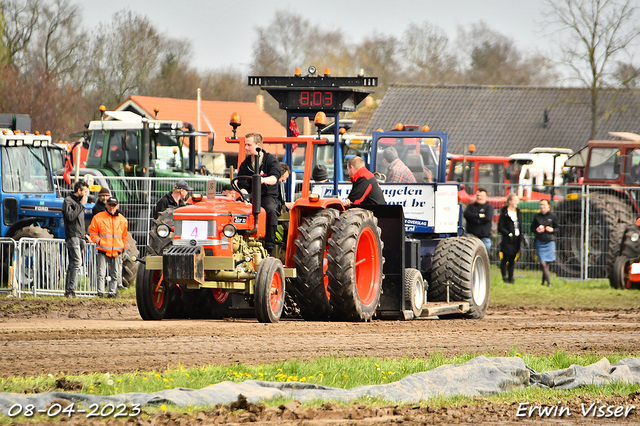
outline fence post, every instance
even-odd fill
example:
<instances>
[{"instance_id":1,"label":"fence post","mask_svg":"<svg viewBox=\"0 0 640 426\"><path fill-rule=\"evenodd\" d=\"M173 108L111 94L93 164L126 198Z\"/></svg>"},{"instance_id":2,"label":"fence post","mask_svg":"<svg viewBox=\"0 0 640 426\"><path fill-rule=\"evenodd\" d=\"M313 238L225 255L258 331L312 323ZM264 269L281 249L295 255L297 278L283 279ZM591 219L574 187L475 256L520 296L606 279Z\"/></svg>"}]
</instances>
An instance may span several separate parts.
<instances>
[{"instance_id":1,"label":"fence post","mask_svg":"<svg viewBox=\"0 0 640 426\"><path fill-rule=\"evenodd\" d=\"M589 265L589 233L589 222L590 204L589 200L590 194L590 190L589 185L582 186L582 221L581 225L583 238L582 239L583 244L581 249L583 253L582 261L583 263L583 280L589 279L588 269Z\"/></svg>"}]
</instances>

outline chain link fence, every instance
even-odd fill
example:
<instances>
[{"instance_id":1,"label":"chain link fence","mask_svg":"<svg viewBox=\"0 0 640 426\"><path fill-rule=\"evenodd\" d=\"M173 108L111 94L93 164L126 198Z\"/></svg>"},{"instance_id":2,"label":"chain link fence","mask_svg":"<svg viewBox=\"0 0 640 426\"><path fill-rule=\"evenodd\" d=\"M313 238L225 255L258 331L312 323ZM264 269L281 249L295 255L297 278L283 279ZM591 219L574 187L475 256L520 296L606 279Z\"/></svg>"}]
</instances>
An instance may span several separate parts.
<instances>
[{"instance_id":1,"label":"chain link fence","mask_svg":"<svg viewBox=\"0 0 640 426\"><path fill-rule=\"evenodd\" d=\"M637 221L640 192L640 187L618 187L586 185L566 185L553 187L554 200L551 204L551 210L558 218L559 227L556 231L556 262L551 264L552 271L563 277L581 279L596 279L607 278L616 255L615 246L620 243L621 231L626 225ZM501 237L497 230L500 209L505 203L507 194L512 191L519 194L521 198L519 206L522 216L524 235L519 256L516 263L517 269L540 269L534 246L534 234L530 228L534 217L539 211L539 198L551 199L551 187L540 187L536 188L496 183L482 186L487 189L489 201L494 207L495 211L490 258L492 263L499 265ZM473 183L461 184L462 191L473 188ZM474 197L467 194L459 199L467 198L466 204L474 201Z\"/></svg>"}]
</instances>

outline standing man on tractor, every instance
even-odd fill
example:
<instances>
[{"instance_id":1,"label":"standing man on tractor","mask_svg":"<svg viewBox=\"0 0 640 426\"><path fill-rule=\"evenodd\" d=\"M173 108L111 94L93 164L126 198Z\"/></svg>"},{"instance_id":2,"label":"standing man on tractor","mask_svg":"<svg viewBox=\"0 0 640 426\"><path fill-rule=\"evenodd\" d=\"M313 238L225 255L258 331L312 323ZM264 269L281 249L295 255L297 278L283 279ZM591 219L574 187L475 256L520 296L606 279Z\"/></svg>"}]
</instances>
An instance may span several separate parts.
<instances>
[{"instance_id":1,"label":"standing man on tractor","mask_svg":"<svg viewBox=\"0 0 640 426\"><path fill-rule=\"evenodd\" d=\"M374 175L365 166L364 160L358 156L350 158L347 162L347 169L350 179L353 184L352 189L347 199L344 200L345 207L356 206L370 204L386 204L382 191Z\"/></svg>"},{"instance_id":2,"label":"standing man on tractor","mask_svg":"<svg viewBox=\"0 0 640 426\"><path fill-rule=\"evenodd\" d=\"M104 297L105 293L105 279L108 265L111 279L109 283L109 287L107 297L114 298L117 296L117 289L121 272L120 254L127 248L128 236L128 221L118 210L118 199L114 196L110 196L106 202L106 211L101 212L94 216L89 228L90 238L96 243L97 253L98 297Z\"/></svg>"},{"instance_id":3,"label":"standing man on tractor","mask_svg":"<svg viewBox=\"0 0 640 426\"><path fill-rule=\"evenodd\" d=\"M185 201L188 197L189 192L194 190L188 185L186 181L180 180L176 182L172 191L166 194L157 202L153 217L157 219L160 213L170 207L181 207L185 206Z\"/></svg>"},{"instance_id":4,"label":"standing man on tractor","mask_svg":"<svg viewBox=\"0 0 640 426\"><path fill-rule=\"evenodd\" d=\"M90 242L89 237L85 231L84 211L84 207L87 202L89 193L89 185L83 180L79 180L74 185L74 192L64 199L62 210L65 232L65 241L68 253L69 261L66 278L64 297L76 297L75 291L82 262L82 254L85 250L86 246L86 242Z\"/></svg>"},{"instance_id":5,"label":"standing man on tractor","mask_svg":"<svg viewBox=\"0 0 640 426\"><path fill-rule=\"evenodd\" d=\"M467 222L467 231L482 240L488 253L490 252L491 245L492 223L494 213L494 209L487 201L487 191L483 188L478 188L476 195L476 201L468 205L464 212L464 217Z\"/></svg>"},{"instance_id":6,"label":"standing man on tractor","mask_svg":"<svg viewBox=\"0 0 640 426\"><path fill-rule=\"evenodd\" d=\"M278 181L281 175L281 170L280 163L275 156L263 150L263 137L257 133L250 133L245 136L245 148L247 156L238 169L238 176L251 176L257 172L261 177L261 205L266 211L267 217L265 243L264 247L270 255L275 246L276 234L280 206ZM251 181L246 179L242 179L238 181L238 187L246 193L251 193ZM257 164L254 163L254 158L257 158Z\"/></svg>"}]
</instances>

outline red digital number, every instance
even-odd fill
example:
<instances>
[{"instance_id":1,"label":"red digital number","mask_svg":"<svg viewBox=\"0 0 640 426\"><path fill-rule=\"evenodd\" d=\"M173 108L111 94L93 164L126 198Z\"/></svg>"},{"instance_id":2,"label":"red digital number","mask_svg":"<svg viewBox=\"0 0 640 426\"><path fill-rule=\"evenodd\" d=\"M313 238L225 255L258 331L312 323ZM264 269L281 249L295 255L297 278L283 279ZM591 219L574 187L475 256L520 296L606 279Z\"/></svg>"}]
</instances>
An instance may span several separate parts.
<instances>
[{"instance_id":1,"label":"red digital number","mask_svg":"<svg viewBox=\"0 0 640 426\"><path fill-rule=\"evenodd\" d=\"M309 105L309 92L300 92L300 105Z\"/></svg>"},{"instance_id":2,"label":"red digital number","mask_svg":"<svg viewBox=\"0 0 640 426\"><path fill-rule=\"evenodd\" d=\"M322 96L323 96L322 92L313 92L313 104L314 106L318 106L323 104L322 100Z\"/></svg>"},{"instance_id":3,"label":"red digital number","mask_svg":"<svg viewBox=\"0 0 640 426\"><path fill-rule=\"evenodd\" d=\"M333 103L333 96L332 92L325 92L325 100L324 105L327 106L331 106Z\"/></svg>"}]
</instances>

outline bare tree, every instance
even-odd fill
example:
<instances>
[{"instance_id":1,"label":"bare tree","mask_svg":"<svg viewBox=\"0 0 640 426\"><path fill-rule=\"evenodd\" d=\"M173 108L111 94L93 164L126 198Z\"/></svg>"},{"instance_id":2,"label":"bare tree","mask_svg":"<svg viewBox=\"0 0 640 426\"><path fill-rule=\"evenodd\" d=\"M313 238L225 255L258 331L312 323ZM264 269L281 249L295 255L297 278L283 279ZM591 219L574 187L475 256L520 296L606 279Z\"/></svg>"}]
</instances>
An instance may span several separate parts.
<instances>
[{"instance_id":1,"label":"bare tree","mask_svg":"<svg viewBox=\"0 0 640 426\"><path fill-rule=\"evenodd\" d=\"M21 68L25 63L25 52L37 27L38 20L40 15L40 9L38 0L28 0L24 1L14 0L4 0L0 2L0 13L3 17L2 39L5 49L1 62Z\"/></svg>"},{"instance_id":2,"label":"bare tree","mask_svg":"<svg viewBox=\"0 0 640 426\"><path fill-rule=\"evenodd\" d=\"M469 61L469 66L466 72L466 78L468 82L475 84L508 85L545 85L552 81L555 77L548 61L538 54L527 58L518 49L512 39L488 27L485 22L481 22L474 24L467 31L463 28L458 28L458 43L463 53Z\"/></svg>"},{"instance_id":3,"label":"bare tree","mask_svg":"<svg viewBox=\"0 0 640 426\"><path fill-rule=\"evenodd\" d=\"M419 25L414 23L409 24L403 35L402 52L411 69L415 73L414 80L425 83L454 83L460 81L460 74L458 70L458 60L449 45L449 39L441 28L426 21Z\"/></svg>"},{"instance_id":4,"label":"bare tree","mask_svg":"<svg viewBox=\"0 0 640 426\"><path fill-rule=\"evenodd\" d=\"M622 87L628 89L636 88L640 87L640 67L628 62L618 62L615 70L613 73L613 77L614 81Z\"/></svg>"},{"instance_id":5,"label":"bare tree","mask_svg":"<svg viewBox=\"0 0 640 426\"><path fill-rule=\"evenodd\" d=\"M247 79L246 74L234 67L226 67L209 71L205 73L201 81L201 93L202 99L211 100L249 102L254 102L259 89L247 86Z\"/></svg>"},{"instance_id":6,"label":"bare tree","mask_svg":"<svg viewBox=\"0 0 640 426\"><path fill-rule=\"evenodd\" d=\"M404 82L405 78L400 60L401 49L398 41L395 37L374 33L373 35L365 38L356 48L355 55L355 59L357 67L363 69L366 75L378 77L378 87L375 92L375 98L383 98L390 84L394 82Z\"/></svg>"},{"instance_id":7,"label":"bare tree","mask_svg":"<svg viewBox=\"0 0 640 426\"><path fill-rule=\"evenodd\" d=\"M615 81L613 76L616 57L626 52L637 40L640 33L640 28L635 17L638 8L634 0L619 2L612 0L556 0L547 2L550 11L547 16L551 25L559 28L557 35L561 37L558 42L563 55L562 63L571 69L572 77L586 86L590 92L591 131L590 140L595 137L599 122L608 116L610 112L600 105L599 98L600 90L611 86Z\"/></svg>"},{"instance_id":8,"label":"bare tree","mask_svg":"<svg viewBox=\"0 0 640 426\"><path fill-rule=\"evenodd\" d=\"M125 99L127 95L135 93L146 85L160 71L161 59L168 50L166 41L146 17L130 11L121 11L116 13L109 24L101 24L94 34L91 45L87 73L87 81L91 84L90 88L93 93L91 97L112 108Z\"/></svg>"},{"instance_id":9,"label":"bare tree","mask_svg":"<svg viewBox=\"0 0 640 426\"><path fill-rule=\"evenodd\" d=\"M74 81L79 84L83 83L78 72L81 61L86 54L87 34L81 27L81 7L77 4L73 4L68 0L54 0L53 4L41 4L41 21L34 32L34 41L26 53L30 70L42 70L46 73L55 73L62 82Z\"/></svg>"}]
</instances>

